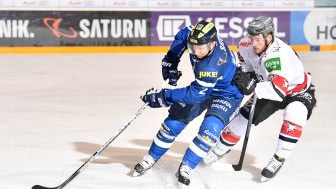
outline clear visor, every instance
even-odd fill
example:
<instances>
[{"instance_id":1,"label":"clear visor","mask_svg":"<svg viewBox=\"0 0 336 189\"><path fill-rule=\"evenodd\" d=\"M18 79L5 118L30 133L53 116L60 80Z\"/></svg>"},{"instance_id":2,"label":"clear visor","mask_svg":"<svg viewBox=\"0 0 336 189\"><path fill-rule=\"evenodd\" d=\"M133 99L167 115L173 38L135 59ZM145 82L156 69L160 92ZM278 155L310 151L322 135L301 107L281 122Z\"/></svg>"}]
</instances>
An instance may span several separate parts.
<instances>
[{"instance_id":1,"label":"clear visor","mask_svg":"<svg viewBox=\"0 0 336 189\"><path fill-rule=\"evenodd\" d=\"M248 35L249 39L250 37L251 43L258 43L265 42L265 39L263 35L261 34L257 34L259 35Z\"/></svg>"},{"instance_id":2,"label":"clear visor","mask_svg":"<svg viewBox=\"0 0 336 189\"><path fill-rule=\"evenodd\" d=\"M204 53L208 53L210 51L211 43L210 41L210 43L202 45L196 45L189 43L187 45L189 53L193 55L196 55L196 52L203 54Z\"/></svg>"},{"instance_id":3,"label":"clear visor","mask_svg":"<svg viewBox=\"0 0 336 189\"><path fill-rule=\"evenodd\" d=\"M195 55L194 45L189 43L187 45L189 53L193 55Z\"/></svg>"}]
</instances>

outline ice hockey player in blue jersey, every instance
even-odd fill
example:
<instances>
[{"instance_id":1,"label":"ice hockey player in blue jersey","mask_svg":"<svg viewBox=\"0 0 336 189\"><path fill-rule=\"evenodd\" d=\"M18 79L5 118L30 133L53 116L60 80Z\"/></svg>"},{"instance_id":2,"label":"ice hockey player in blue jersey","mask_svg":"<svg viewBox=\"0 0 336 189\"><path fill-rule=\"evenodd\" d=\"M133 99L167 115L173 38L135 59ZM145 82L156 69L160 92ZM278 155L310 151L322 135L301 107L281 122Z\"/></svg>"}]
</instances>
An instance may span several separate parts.
<instances>
[{"instance_id":1,"label":"ice hockey player in blue jersey","mask_svg":"<svg viewBox=\"0 0 336 189\"><path fill-rule=\"evenodd\" d=\"M171 89L163 89L158 92L152 89L148 90L145 95L140 98L152 108L170 107L168 116L161 125L161 128L154 139L147 155L134 168L134 176L143 175L150 168L169 150L175 139L188 124L196 117L206 110L205 116L199 128L198 134L194 138L184 154L182 161L176 174L178 183L189 186L190 182L190 173L202 160L213 145L218 139L222 130L238 112L239 106L243 98L243 94L238 89L231 81L236 71L236 59L234 54L217 34L217 30L212 22L208 22L201 20L194 26L190 26L183 29L178 32L169 50L162 60L162 75L164 80L169 79L169 84L176 86L177 82L181 75L177 68L184 51L189 49L191 65L196 79L187 87Z\"/></svg>"}]
</instances>

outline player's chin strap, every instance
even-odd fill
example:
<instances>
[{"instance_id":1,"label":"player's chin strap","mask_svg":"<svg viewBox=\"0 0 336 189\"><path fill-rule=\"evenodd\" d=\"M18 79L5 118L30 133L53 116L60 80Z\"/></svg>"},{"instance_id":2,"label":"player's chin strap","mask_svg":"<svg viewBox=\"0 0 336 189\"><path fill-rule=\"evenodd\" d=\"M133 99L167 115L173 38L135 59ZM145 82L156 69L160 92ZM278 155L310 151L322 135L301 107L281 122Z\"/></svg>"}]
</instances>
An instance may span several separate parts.
<instances>
[{"instance_id":1,"label":"player's chin strap","mask_svg":"<svg viewBox=\"0 0 336 189\"><path fill-rule=\"evenodd\" d=\"M265 49L261 52L257 54L259 57L263 54L274 41L274 37L272 33L271 36L272 34L272 41L271 39L270 43L267 44L267 40L268 42L267 37L264 37L265 43Z\"/></svg>"},{"instance_id":2,"label":"player's chin strap","mask_svg":"<svg viewBox=\"0 0 336 189\"><path fill-rule=\"evenodd\" d=\"M50 188L39 185L35 185L31 188L34 189L61 189L67 185L70 182L84 170L96 157L100 155L100 153L104 151L123 131L140 115L147 106L149 104L145 103L137 112L124 126L120 128L118 132L112 137L97 151L78 169L65 181L60 185L56 187ZM161 90L168 84L169 80L168 78L161 86L162 87L158 90L160 91Z\"/></svg>"}]
</instances>

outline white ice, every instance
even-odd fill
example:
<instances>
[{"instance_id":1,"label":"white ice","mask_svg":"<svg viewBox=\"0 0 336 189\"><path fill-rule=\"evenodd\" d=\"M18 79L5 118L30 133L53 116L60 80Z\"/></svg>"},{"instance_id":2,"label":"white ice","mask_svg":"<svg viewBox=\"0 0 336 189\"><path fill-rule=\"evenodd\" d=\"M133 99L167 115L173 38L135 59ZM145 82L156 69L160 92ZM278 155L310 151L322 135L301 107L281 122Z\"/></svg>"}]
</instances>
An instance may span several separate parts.
<instances>
[{"instance_id":1,"label":"white ice","mask_svg":"<svg viewBox=\"0 0 336 189\"><path fill-rule=\"evenodd\" d=\"M0 70L0 189L28 189L37 184L49 187L55 187L61 184L97 151L129 121L143 104L139 97L148 89L152 87L159 88L162 82L160 61L165 53L136 54L83 54L49 55L1 55ZM264 189L302 188L309 189L334 189L336 184L336 123L335 119L336 69L336 52L301 52L300 55L305 65L305 70L311 72L316 89L317 106L303 133L302 138L278 175L271 182L259 183L261 169L265 166L275 150L279 131L282 121L282 111L277 113L251 131L244 164L241 172L218 172L209 166L199 166L192 172L190 188L204 189L233 188ZM198 130L202 117L196 118L177 139L172 147L153 168L141 177L131 178L132 167L146 155L151 142L167 114L167 109L156 109L146 108L140 116L118 137L85 169L65 187L71 189L150 188L175 188L175 173L186 149ZM180 69L184 72L178 86L186 86L192 81L193 77L188 57L184 55ZM237 163L242 144L241 140L231 153L220 162Z\"/></svg>"}]
</instances>

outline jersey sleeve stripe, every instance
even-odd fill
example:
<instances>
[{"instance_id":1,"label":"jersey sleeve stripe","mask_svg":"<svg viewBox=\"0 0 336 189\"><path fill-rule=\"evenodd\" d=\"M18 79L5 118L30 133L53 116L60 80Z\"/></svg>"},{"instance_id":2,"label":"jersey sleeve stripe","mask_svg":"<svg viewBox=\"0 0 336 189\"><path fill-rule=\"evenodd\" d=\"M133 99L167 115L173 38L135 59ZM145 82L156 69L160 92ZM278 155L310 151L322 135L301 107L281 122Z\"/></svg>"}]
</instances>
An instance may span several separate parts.
<instances>
[{"instance_id":1,"label":"jersey sleeve stripe","mask_svg":"<svg viewBox=\"0 0 336 189\"><path fill-rule=\"evenodd\" d=\"M203 81L200 80L196 78L196 82L200 85L204 87L212 87L213 88L214 87L216 83L210 83Z\"/></svg>"}]
</instances>

